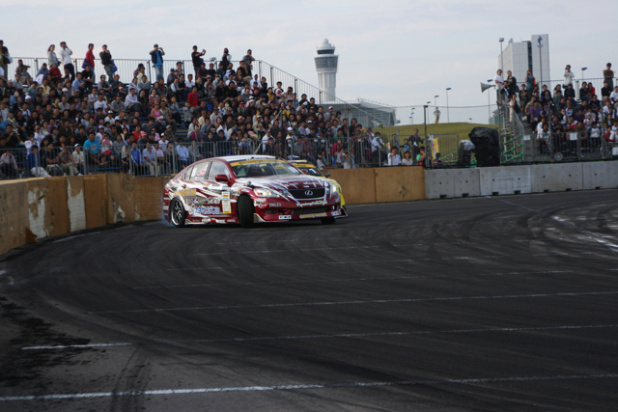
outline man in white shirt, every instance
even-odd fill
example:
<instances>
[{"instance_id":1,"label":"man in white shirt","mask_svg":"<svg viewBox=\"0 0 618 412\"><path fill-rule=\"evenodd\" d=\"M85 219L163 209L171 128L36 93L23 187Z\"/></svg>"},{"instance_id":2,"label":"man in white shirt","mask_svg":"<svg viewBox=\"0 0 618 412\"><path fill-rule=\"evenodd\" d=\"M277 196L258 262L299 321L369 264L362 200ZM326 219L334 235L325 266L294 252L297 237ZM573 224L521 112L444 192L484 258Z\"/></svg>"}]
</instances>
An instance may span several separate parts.
<instances>
[{"instance_id":1,"label":"man in white shirt","mask_svg":"<svg viewBox=\"0 0 618 412\"><path fill-rule=\"evenodd\" d=\"M71 49L67 45L63 40L60 44L61 48L61 61L64 67L65 71L67 71L70 76L70 80L73 81L76 77L75 73L75 69L72 61L71 56L73 53Z\"/></svg>"},{"instance_id":2,"label":"man in white shirt","mask_svg":"<svg viewBox=\"0 0 618 412\"><path fill-rule=\"evenodd\" d=\"M401 158L398 152L398 148L394 146L388 156L388 166L399 166L401 163Z\"/></svg>"},{"instance_id":3,"label":"man in white shirt","mask_svg":"<svg viewBox=\"0 0 618 412\"><path fill-rule=\"evenodd\" d=\"M151 176L156 176L160 175L157 163L157 155L156 151L152 146L150 142L147 142L142 154L144 163L146 164L149 170Z\"/></svg>"},{"instance_id":4,"label":"man in white shirt","mask_svg":"<svg viewBox=\"0 0 618 412\"><path fill-rule=\"evenodd\" d=\"M505 96L503 91L504 85L504 80L501 69L498 69L496 75L494 79L494 83L496 84L498 96L498 103L504 103L504 98Z\"/></svg>"},{"instance_id":5,"label":"man in white shirt","mask_svg":"<svg viewBox=\"0 0 618 412\"><path fill-rule=\"evenodd\" d=\"M125 109L129 110L130 111L139 111L139 104L138 97L136 94L135 89L130 89L128 94L125 99Z\"/></svg>"},{"instance_id":6,"label":"man in white shirt","mask_svg":"<svg viewBox=\"0 0 618 412\"><path fill-rule=\"evenodd\" d=\"M177 146L176 147L176 151L178 158L179 165L179 169L183 168L189 164L189 152L187 147L182 144L183 140L179 138Z\"/></svg>"},{"instance_id":7,"label":"man in white shirt","mask_svg":"<svg viewBox=\"0 0 618 412\"><path fill-rule=\"evenodd\" d=\"M99 109L102 109L104 112L107 111L108 106L104 96L103 93L99 93L97 100L95 101L93 106L94 106L95 111Z\"/></svg>"}]
</instances>

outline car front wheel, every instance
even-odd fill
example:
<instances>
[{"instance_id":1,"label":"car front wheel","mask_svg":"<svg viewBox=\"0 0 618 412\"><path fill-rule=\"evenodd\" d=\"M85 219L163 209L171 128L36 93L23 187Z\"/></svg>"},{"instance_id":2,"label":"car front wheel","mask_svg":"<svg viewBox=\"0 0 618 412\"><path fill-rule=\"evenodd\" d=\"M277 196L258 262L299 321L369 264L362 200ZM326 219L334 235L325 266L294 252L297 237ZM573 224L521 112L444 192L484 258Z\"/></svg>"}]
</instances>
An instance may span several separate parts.
<instances>
[{"instance_id":1,"label":"car front wheel","mask_svg":"<svg viewBox=\"0 0 618 412\"><path fill-rule=\"evenodd\" d=\"M177 198L172 200L170 207L170 220L172 224L176 227L182 227L185 225L186 213L182 204Z\"/></svg>"},{"instance_id":2,"label":"car front wheel","mask_svg":"<svg viewBox=\"0 0 618 412\"><path fill-rule=\"evenodd\" d=\"M238 199L238 216L240 223L242 227L247 228L253 226L254 220L254 207L252 199L248 196L244 195Z\"/></svg>"}]
</instances>

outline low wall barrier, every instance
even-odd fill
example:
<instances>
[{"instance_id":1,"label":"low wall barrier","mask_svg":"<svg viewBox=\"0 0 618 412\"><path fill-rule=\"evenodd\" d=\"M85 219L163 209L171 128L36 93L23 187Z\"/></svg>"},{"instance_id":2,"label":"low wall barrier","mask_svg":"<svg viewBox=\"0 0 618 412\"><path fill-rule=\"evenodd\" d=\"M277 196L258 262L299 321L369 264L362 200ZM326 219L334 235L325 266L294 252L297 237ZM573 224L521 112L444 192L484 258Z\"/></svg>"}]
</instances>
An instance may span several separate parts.
<instances>
[{"instance_id":1,"label":"low wall barrier","mask_svg":"<svg viewBox=\"0 0 618 412\"><path fill-rule=\"evenodd\" d=\"M162 217L161 209L164 184L170 177L137 177L121 174L101 174L86 176L35 178L20 180L0 181L0 255L14 248L46 238L117 223L156 220ZM586 190L618 188L618 161L462 169L442 169L426 170L420 167L411 166L353 169L329 169L330 177L338 181L342 187L347 204L358 204L411 201L416 200L565 191L570 190Z\"/></svg>"},{"instance_id":2,"label":"low wall barrier","mask_svg":"<svg viewBox=\"0 0 618 412\"><path fill-rule=\"evenodd\" d=\"M147 177L137 178L127 175L102 175L65 177L35 178L0 182L0 255L17 247L51 237L121 222L143 221L160 219L162 215L161 209L164 184L168 178L162 177Z\"/></svg>"}]
</instances>

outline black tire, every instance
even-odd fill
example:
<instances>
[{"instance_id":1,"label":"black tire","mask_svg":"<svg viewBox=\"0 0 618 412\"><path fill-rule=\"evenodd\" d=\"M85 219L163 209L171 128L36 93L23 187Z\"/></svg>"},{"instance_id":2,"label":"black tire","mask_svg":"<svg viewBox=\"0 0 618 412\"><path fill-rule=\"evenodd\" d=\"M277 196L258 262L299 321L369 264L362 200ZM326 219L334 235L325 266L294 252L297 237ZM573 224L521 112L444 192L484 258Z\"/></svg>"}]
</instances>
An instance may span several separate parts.
<instances>
[{"instance_id":1,"label":"black tire","mask_svg":"<svg viewBox=\"0 0 618 412\"><path fill-rule=\"evenodd\" d=\"M252 199L248 196L242 196L238 198L237 208L237 212L240 223L242 227L247 228L252 227L254 222L254 211L255 211Z\"/></svg>"},{"instance_id":2,"label":"black tire","mask_svg":"<svg viewBox=\"0 0 618 412\"><path fill-rule=\"evenodd\" d=\"M182 227L185 225L186 213L181 201L175 198L170 202L169 214L170 222L176 227Z\"/></svg>"},{"instance_id":3,"label":"black tire","mask_svg":"<svg viewBox=\"0 0 618 412\"><path fill-rule=\"evenodd\" d=\"M321 219L321 223L326 225L333 224L334 224L336 220L335 217L326 217Z\"/></svg>"}]
</instances>

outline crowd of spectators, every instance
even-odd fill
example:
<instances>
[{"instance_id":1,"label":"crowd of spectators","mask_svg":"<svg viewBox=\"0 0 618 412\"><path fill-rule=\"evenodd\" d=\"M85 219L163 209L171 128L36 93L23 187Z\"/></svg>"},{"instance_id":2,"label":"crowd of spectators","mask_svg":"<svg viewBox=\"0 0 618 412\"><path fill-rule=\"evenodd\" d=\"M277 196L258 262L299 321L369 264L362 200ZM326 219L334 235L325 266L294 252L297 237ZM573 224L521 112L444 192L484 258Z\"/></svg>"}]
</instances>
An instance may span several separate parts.
<instances>
[{"instance_id":1,"label":"crowd of spectators","mask_svg":"<svg viewBox=\"0 0 618 412\"><path fill-rule=\"evenodd\" d=\"M0 152L13 151L0 160L2 174L12 177L16 175L79 174L91 170L113 170L143 174L170 173L193 160L208 156L247 153L265 153L287 158L304 158L327 167L353 167L363 164L383 164L388 160L389 145L380 135L329 107L318 105L313 97L297 94L292 87L286 87L280 82L269 86L267 79L254 73L252 50L248 50L236 67L227 47L219 60L204 61L205 50L195 46L190 54L193 67L190 73L181 61L165 75L163 68L164 50L156 43L149 55L156 74L154 79L148 79L145 65L140 63L136 68L131 79L121 79L108 46L103 44L99 61L95 61L94 44L88 44L80 70L73 64L76 55L66 42L61 42L59 50L52 43L47 50L47 60L35 74L22 60L13 62L7 48L0 42ZM408 148L415 160L419 150L418 145ZM8 77L8 65L15 67L13 80Z\"/></svg>"},{"instance_id":2,"label":"crowd of spectators","mask_svg":"<svg viewBox=\"0 0 618 412\"><path fill-rule=\"evenodd\" d=\"M157 43L149 53L156 74L154 79L149 78L144 64L139 63L130 79L120 79L110 48L103 44L96 62L93 43L87 46L81 67L74 67L75 55L66 42L61 42L58 51L53 43L47 50L47 60L35 74L22 60L13 61L7 48L0 39L0 173L5 176L30 175L78 174L96 170L150 174L171 173L194 160L217 155L260 153L293 159L303 158L325 167L343 167L424 164L426 157L418 131L406 141L385 138L328 106L318 105L314 99L278 82L274 86L254 72L252 50L248 50L236 66L227 47L219 59L203 60L207 50L193 46L191 54L192 72L179 61L167 74L163 73L164 50ZM576 100L572 77L565 73L565 84L549 91L545 85L539 88L531 72L520 86L511 75L501 80L505 96L514 114L524 115L541 137L550 131L559 144L567 144L572 132L586 138L590 148L598 147L599 137L616 135L616 110L618 87L614 88L613 73L609 64L600 100L594 89L584 82ZM8 74L9 64L15 72L12 80Z\"/></svg>"},{"instance_id":3,"label":"crowd of spectators","mask_svg":"<svg viewBox=\"0 0 618 412\"><path fill-rule=\"evenodd\" d=\"M509 112L512 128L517 129L518 121L525 120L538 141L537 151L542 154L559 153L564 156L576 157L578 153L599 151L606 142L618 143L618 86L614 85L614 72L611 68L611 63L607 63L606 68L603 72L603 87L598 92L591 82L582 81L577 91L570 65L565 66L564 82L550 89L547 84L538 84L531 70L528 70L526 77L522 83L518 84L516 79L509 70L506 77L502 79L502 74L499 70L495 80L500 88L503 101L508 102Z\"/></svg>"}]
</instances>

